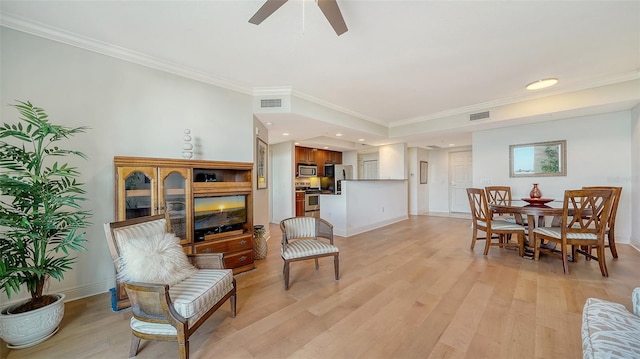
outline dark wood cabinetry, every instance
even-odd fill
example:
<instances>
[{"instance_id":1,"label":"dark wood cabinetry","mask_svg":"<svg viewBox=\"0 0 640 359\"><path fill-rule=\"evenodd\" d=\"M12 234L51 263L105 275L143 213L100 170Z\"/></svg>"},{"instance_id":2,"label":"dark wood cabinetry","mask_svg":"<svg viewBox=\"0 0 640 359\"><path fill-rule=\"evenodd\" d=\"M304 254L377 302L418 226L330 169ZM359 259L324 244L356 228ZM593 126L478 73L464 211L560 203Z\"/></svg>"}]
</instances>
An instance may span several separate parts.
<instances>
[{"instance_id":1,"label":"dark wood cabinetry","mask_svg":"<svg viewBox=\"0 0 640 359\"><path fill-rule=\"evenodd\" d=\"M295 153L296 163L299 164L312 164L310 165L316 164L316 153L318 150L313 148L301 147L296 147Z\"/></svg>"},{"instance_id":2,"label":"dark wood cabinetry","mask_svg":"<svg viewBox=\"0 0 640 359\"><path fill-rule=\"evenodd\" d=\"M295 216L303 216L305 215L304 204L305 198L305 194L304 192L296 191Z\"/></svg>"},{"instance_id":3,"label":"dark wood cabinetry","mask_svg":"<svg viewBox=\"0 0 640 359\"><path fill-rule=\"evenodd\" d=\"M295 160L296 164L309 164L318 166L318 177L324 177L324 164L342 164L342 152L323 150L311 148L296 146L295 149Z\"/></svg>"},{"instance_id":4,"label":"dark wood cabinetry","mask_svg":"<svg viewBox=\"0 0 640 359\"><path fill-rule=\"evenodd\" d=\"M224 253L225 266L233 270L234 274L255 268L253 256L253 229L252 176L253 164L249 163L129 157L114 157L116 181L116 219L122 220L145 215L159 214L169 212L172 230L181 238L181 243L186 253L208 253L213 252ZM211 233L196 233L194 203L198 197L237 196L244 196L245 200L246 222L236 224L230 229L216 230Z\"/></svg>"}]
</instances>

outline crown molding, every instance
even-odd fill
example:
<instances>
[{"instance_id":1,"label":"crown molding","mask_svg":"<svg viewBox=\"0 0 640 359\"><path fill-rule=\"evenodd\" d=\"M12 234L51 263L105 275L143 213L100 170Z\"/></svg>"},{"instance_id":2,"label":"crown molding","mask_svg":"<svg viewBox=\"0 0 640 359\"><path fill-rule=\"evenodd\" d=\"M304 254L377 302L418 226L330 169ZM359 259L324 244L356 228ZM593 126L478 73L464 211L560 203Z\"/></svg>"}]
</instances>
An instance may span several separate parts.
<instances>
[{"instance_id":1,"label":"crown molding","mask_svg":"<svg viewBox=\"0 0 640 359\"><path fill-rule=\"evenodd\" d=\"M84 36L7 13L0 13L0 26L9 28L47 39L155 69L241 93L253 96L294 96L339 112L385 127L389 129L407 125L464 114L468 114L493 108L530 100L599 87L634 80L640 79L640 70L603 78L586 84L564 88L560 90L540 92L536 95L528 95L497 100L461 107L427 115L398 121L391 123L359 113L286 86L253 88L246 84L212 75L199 70L187 67L129 49L93 39Z\"/></svg>"},{"instance_id":2,"label":"crown molding","mask_svg":"<svg viewBox=\"0 0 640 359\"><path fill-rule=\"evenodd\" d=\"M198 81L225 88L233 91L251 95L253 90L250 86L237 82L219 77L214 76L196 69L190 68L158 58L154 57L129 49L93 39L71 32L6 13L0 14L0 25L9 28L47 39L119 59Z\"/></svg>"},{"instance_id":3,"label":"crown molding","mask_svg":"<svg viewBox=\"0 0 640 359\"><path fill-rule=\"evenodd\" d=\"M497 107L511 105L516 103L565 94L579 91L593 89L599 87L621 83L640 79L640 71L633 71L631 72L619 74L598 79L587 84L583 84L564 88L560 90L552 91L543 91L536 94L509 98L486 102L453 109L431 114L426 116L422 116L394 122L388 126L391 128L414 124L422 122L464 114L469 114L482 111L486 111Z\"/></svg>"}]
</instances>

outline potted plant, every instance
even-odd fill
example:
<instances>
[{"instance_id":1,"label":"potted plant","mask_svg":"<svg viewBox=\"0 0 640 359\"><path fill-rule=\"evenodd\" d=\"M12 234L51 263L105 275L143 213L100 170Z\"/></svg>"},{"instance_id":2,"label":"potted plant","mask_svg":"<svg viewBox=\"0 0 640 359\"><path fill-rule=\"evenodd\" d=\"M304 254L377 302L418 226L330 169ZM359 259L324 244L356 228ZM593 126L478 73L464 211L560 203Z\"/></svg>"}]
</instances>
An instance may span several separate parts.
<instances>
[{"instance_id":1,"label":"potted plant","mask_svg":"<svg viewBox=\"0 0 640 359\"><path fill-rule=\"evenodd\" d=\"M80 230L88 225L91 214L80 206L85 192L77 179L79 173L77 169L65 163L58 163L56 159L69 156L87 157L81 152L62 148L59 143L76 134L85 132L86 127L70 128L50 123L44 110L34 106L29 102L18 102L12 105L21 115L17 123L0 125L0 289L10 298L25 286L32 298L0 310L0 336L10 347L19 348L37 344L55 333L64 313L63 294L45 295L45 285L50 277L61 281L65 272L75 261L74 252L84 249L85 233ZM23 317L34 313L40 315L52 311L51 317L27 320ZM47 323L52 323L52 328L42 327Z\"/></svg>"}]
</instances>

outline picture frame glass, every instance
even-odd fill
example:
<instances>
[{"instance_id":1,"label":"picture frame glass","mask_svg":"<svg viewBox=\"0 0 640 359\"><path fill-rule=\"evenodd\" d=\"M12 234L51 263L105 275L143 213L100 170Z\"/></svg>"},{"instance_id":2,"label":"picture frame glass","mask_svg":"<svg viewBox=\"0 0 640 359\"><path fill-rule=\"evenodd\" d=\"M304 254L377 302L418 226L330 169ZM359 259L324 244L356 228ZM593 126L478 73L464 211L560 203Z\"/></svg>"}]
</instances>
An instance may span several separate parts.
<instances>
[{"instance_id":1,"label":"picture frame glass","mask_svg":"<svg viewBox=\"0 0 640 359\"><path fill-rule=\"evenodd\" d=\"M256 169L257 189L264 189L268 188L268 150L268 144L259 138L258 137L256 147Z\"/></svg>"},{"instance_id":2,"label":"picture frame glass","mask_svg":"<svg viewBox=\"0 0 640 359\"><path fill-rule=\"evenodd\" d=\"M566 176L567 172L566 153L566 140L560 140L558 141L551 141L514 145L510 145L509 153L510 161L510 177L536 177L559 176Z\"/></svg>"},{"instance_id":3,"label":"picture frame glass","mask_svg":"<svg viewBox=\"0 0 640 359\"><path fill-rule=\"evenodd\" d=\"M426 161L420 161L420 184L427 184L428 182L428 162Z\"/></svg>"}]
</instances>

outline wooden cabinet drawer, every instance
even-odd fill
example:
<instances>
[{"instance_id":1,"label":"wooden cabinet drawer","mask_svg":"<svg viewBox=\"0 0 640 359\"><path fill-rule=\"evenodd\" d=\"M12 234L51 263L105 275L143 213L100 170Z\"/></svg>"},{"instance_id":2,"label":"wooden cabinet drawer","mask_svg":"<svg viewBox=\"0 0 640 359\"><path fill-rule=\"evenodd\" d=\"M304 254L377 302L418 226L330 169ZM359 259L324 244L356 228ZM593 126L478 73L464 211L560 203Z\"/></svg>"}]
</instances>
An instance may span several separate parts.
<instances>
[{"instance_id":1,"label":"wooden cabinet drawer","mask_svg":"<svg viewBox=\"0 0 640 359\"><path fill-rule=\"evenodd\" d=\"M224 258L225 268L235 268L247 265L253 263L254 259L253 256L253 250L244 251L230 254L225 254Z\"/></svg>"},{"instance_id":2,"label":"wooden cabinet drawer","mask_svg":"<svg viewBox=\"0 0 640 359\"><path fill-rule=\"evenodd\" d=\"M216 240L209 242L201 244L195 246L195 253L222 253L233 252L252 249L253 248L252 237L251 233L243 236Z\"/></svg>"}]
</instances>

